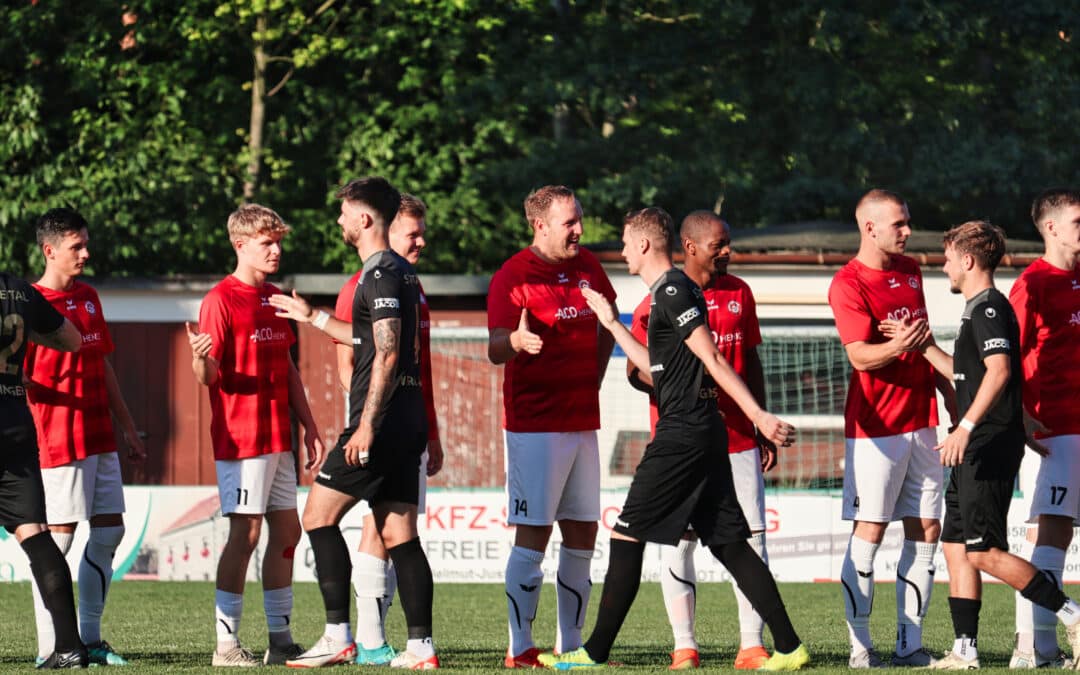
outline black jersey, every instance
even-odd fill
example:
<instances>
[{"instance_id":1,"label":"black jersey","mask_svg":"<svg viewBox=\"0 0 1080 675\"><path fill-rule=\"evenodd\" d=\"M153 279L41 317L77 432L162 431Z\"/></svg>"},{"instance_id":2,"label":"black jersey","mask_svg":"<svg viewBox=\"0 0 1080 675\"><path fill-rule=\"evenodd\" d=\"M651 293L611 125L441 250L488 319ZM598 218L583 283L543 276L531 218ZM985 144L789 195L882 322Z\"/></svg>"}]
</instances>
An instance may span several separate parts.
<instances>
[{"instance_id":1,"label":"black jersey","mask_svg":"<svg viewBox=\"0 0 1080 675\"><path fill-rule=\"evenodd\" d=\"M650 288L651 304L648 331L648 345L650 364L658 410L657 435L662 431L690 431L706 429L720 420L714 390L715 384L702 363L685 343L686 338L699 326L707 326L707 309L702 290L680 270L673 268L663 274Z\"/></svg>"},{"instance_id":2,"label":"black jersey","mask_svg":"<svg viewBox=\"0 0 1080 675\"><path fill-rule=\"evenodd\" d=\"M1023 430L1021 390L1023 375L1021 364L1018 321L1009 300L995 288L989 288L972 297L966 304L954 348L953 367L958 412L962 418L971 405L986 372L984 358L996 354L1008 354L1011 374L1002 394L976 427L972 434L971 443L988 439L1005 431Z\"/></svg>"},{"instance_id":3,"label":"black jersey","mask_svg":"<svg viewBox=\"0 0 1080 675\"><path fill-rule=\"evenodd\" d=\"M64 318L32 285L23 280L0 272L0 429L7 429L25 424L31 419L26 400L26 393L23 384L23 365L29 333L48 334L56 331L63 325Z\"/></svg>"},{"instance_id":4,"label":"black jersey","mask_svg":"<svg viewBox=\"0 0 1080 675\"><path fill-rule=\"evenodd\" d=\"M413 267L401 256L389 249L374 254L364 261L362 275L353 300L352 328L354 363L350 389L349 412L349 428L354 429L358 426L371 379L371 369L376 350L373 338L373 324L381 319L400 318L399 348L395 374L390 384L391 390L381 415L374 421L377 434L385 420L391 420L392 426L413 431L426 429L425 411L421 388L420 365L420 299L418 278Z\"/></svg>"}]
</instances>

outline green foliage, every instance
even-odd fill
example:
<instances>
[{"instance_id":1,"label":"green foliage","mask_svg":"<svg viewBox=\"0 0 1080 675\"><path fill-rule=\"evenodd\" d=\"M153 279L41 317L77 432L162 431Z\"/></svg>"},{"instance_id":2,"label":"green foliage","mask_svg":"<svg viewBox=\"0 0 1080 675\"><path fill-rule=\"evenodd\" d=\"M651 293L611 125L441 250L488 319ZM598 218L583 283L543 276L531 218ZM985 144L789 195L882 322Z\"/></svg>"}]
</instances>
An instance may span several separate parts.
<instances>
[{"instance_id":1,"label":"green foliage","mask_svg":"<svg viewBox=\"0 0 1080 675\"><path fill-rule=\"evenodd\" d=\"M256 200L276 208L294 227L285 268L291 272L351 271L356 257L339 242L333 189L352 177L378 172L429 202L431 234L423 271L490 271L529 238L520 203L530 189L556 181L576 188L588 217L586 240L615 239L622 213L642 205L662 204L678 219L689 210L719 206L739 226L817 218L846 219L858 194L872 186L889 186L908 197L917 224L938 229L971 217L988 217L1015 234L1030 232L1026 208L1037 189L1077 182L1080 120L1076 11L1049 0L1014 3L901 3L869 13L835 0L815 4L738 0L625 1L455 0L147 0L137 5L137 21L126 25L117 4L39 1L8 8L0 32L0 189L0 253L7 269L28 274L35 264L30 233L37 213L63 203L79 208L92 224L94 274L135 275L225 271L233 257L223 237L226 215L242 201L248 158L254 44L261 43L272 57L266 68L268 88L289 79L269 97Z\"/></svg>"}]
</instances>

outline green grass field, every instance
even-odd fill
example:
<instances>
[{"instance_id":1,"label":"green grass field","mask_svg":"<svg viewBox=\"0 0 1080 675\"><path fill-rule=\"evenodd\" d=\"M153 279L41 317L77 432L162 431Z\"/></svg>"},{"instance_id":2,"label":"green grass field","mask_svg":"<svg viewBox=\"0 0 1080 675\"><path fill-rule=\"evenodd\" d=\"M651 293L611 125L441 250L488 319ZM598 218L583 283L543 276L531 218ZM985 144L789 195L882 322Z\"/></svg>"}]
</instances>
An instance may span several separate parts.
<instances>
[{"instance_id":1,"label":"green grass field","mask_svg":"<svg viewBox=\"0 0 1080 675\"><path fill-rule=\"evenodd\" d=\"M128 672L221 672L209 667L213 638L213 584L190 582L121 582L113 585L103 625L105 638L131 661ZM507 639L505 595L501 585L439 585L435 595L435 640L444 668L473 672L500 672ZM780 588L796 628L812 652L814 669L846 670L847 644L840 587L836 584L784 584ZM658 671L667 668L671 637L658 584L644 584L610 657L629 670ZM698 589L698 636L706 670L730 669L737 648L738 628L734 596L727 584L701 584ZM0 584L0 673L30 671L36 651L30 589L28 583ZM997 584L987 586L981 620L980 659L984 668L1005 668L1011 653L1014 627L1012 590ZM296 604L292 620L295 639L307 647L321 634L323 619L322 600L314 583L296 585ZM940 653L953 643L945 585L937 584L925 626L927 647ZM872 627L875 642L884 655L890 654L894 639L895 603L892 584L878 584ZM259 584L249 584L240 639L256 653L267 646ZM550 648L554 637L554 589L546 584L534 630L540 646ZM402 648L406 636L400 605L395 603L388 628L392 644ZM601 588L598 583L593 593L586 633L591 629Z\"/></svg>"}]
</instances>

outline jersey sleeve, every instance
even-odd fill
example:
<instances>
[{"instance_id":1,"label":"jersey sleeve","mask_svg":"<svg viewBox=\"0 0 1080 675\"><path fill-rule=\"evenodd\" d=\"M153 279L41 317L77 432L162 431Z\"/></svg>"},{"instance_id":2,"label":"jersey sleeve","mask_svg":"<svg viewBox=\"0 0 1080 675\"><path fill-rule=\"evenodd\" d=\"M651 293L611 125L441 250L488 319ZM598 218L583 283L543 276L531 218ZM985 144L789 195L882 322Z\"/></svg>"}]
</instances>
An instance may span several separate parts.
<instances>
[{"instance_id":1,"label":"jersey sleeve","mask_svg":"<svg viewBox=\"0 0 1080 675\"><path fill-rule=\"evenodd\" d=\"M504 265L492 278L489 288L487 299L487 314L489 331L497 328L516 329L520 319L521 310L525 305L520 294L520 289L511 278L511 274Z\"/></svg>"},{"instance_id":2,"label":"jersey sleeve","mask_svg":"<svg viewBox=\"0 0 1080 675\"><path fill-rule=\"evenodd\" d=\"M365 303L370 310L372 324L383 319L402 318L402 312L401 301L404 284L400 274L395 270L387 267L383 267L375 270L365 277L364 282L357 288L363 295Z\"/></svg>"},{"instance_id":3,"label":"jersey sleeve","mask_svg":"<svg viewBox=\"0 0 1080 675\"><path fill-rule=\"evenodd\" d=\"M844 278L836 278L830 287L828 300L833 312L836 326L841 339L842 344L846 345L854 342L869 341L873 335L873 318L867 309L863 300L854 285Z\"/></svg>"},{"instance_id":4,"label":"jersey sleeve","mask_svg":"<svg viewBox=\"0 0 1080 675\"><path fill-rule=\"evenodd\" d=\"M1009 300L1018 321L1021 353L1025 353L1034 347L1037 336L1036 315L1031 309L1032 299L1028 290L1027 278L1022 274L1014 283L1010 291Z\"/></svg>"},{"instance_id":5,"label":"jersey sleeve","mask_svg":"<svg viewBox=\"0 0 1080 675\"><path fill-rule=\"evenodd\" d=\"M64 316L51 305L38 290L29 284L25 284L22 289L26 292L29 302L27 315L23 318L26 325L34 332L40 335L48 335L60 329L65 320Z\"/></svg>"},{"instance_id":6,"label":"jersey sleeve","mask_svg":"<svg viewBox=\"0 0 1080 675\"><path fill-rule=\"evenodd\" d=\"M982 303L973 310L971 317L972 334L982 360L993 354L1008 354L1019 347L1010 343L1008 307L996 308L993 303Z\"/></svg>"},{"instance_id":7,"label":"jersey sleeve","mask_svg":"<svg viewBox=\"0 0 1080 675\"><path fill-rule=\"evenodd\" d=\"M685 340L698 326L706 326L707 317L688 286L676 283L668 282L658 289L655 295L656 302L653 312L657 314L662 313L680 339Z\"/></svg>"},{"instance_id":8,"label":"jersey sleeve","mask_svg":"<svg viewBox=\"0 0 1080 675\"><path fill-rule=\"evenodd\" d=\"M350 278L342 287L336 299L334 315L337 319L348 323L352 323L352 306L357 286L355 278Z\"/></svg>"},{"instance_id":9,"label":"jersey sleeve","mask_svg":"<svg viewBox=\"0 0 1080 675\"><path fill-rule=\"evenodd\" d=\"M206 333L211 336L212 344L209 355L220 363L224 355L226 346L231 338L230 335L228 314L221 293L212 292L203 298L200 308L199 319L199 332Z\"/></svg>"}]
</instances>

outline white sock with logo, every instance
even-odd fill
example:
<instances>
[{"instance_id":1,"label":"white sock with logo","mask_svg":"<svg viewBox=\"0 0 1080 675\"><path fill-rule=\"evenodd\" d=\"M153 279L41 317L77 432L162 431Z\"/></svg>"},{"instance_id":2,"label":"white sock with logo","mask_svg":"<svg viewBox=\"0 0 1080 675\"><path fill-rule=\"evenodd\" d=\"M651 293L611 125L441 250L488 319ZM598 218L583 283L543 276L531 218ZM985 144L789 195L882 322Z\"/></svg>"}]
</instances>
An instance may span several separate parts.
<instances>
[{"instance_id":1,"label":"white sock with logo","mask_svg":"<svg viewBox=\"0 0 1080 675\"><path fill-rule=\"evenodd\" d=\"M382 608L386 595L386 577L387 565L386 561L366 553L356 553L354 557L352 579L357 613L356 620L356 636L360 646L366 649L376 649L382 646L386 641L383 623L383 612Z\"/></svg>"},{"instance_id":2,"label":"white sock with logo","mask_svg":"<svg viewBox=\"0 0 1080 675\"><path fill-rule=\"evenodd\" d=\"M222 590L215 589L215 623L219 654L239 645L238 632L242 616L243 606L243 595Z\"/></svg>"},{"instance_id":3,"label":"white sock with logo","mask_svg":"<svg viewBox=\"0 0 1080 675\"><path fill-rule=\"evenodd\" d=\"M697 544L695 540L682 539L676 546L664 545L660 546L661 558L660 583L666 610L673 633L675 650L699 648L694 633L696 602L696 572L693 557Z\"/></svg>"},{"instance_id":4,"label":"white sock with logo","mask_svg":"<svg viewBox=\"0 0 1080 675\"><path fill-rule=\"evenodd\" d=\"M557 613L557 635L555 649L560 654L575 650L583 644L581 636L592 585L591 572L592 550L573 549L562 546L560 550L556 581Z\"/></svg>"},{"instance_id":5,"label":"white sock with logo","mask_svg":"<svg viewBox=\"0 0 1080 675\"><path fill-rule=\"evenodd\" d=\"M53 653L55 645L55 633L51 614L45 606L36 582L31 575L31 584L37 636L38 652L38 658L46 659ZM66 556L72 545L74 534L51 531L51 536L61 553Z\"/></svg>"},{"instance_id":6,"label":"white sock with logo","mask_svg":"<svg viewBox=\"0 0 1080 675\"><path fill-rule=\"evenodd\" d=\"M934 560L937 544L913 541L904 539L897 569L896 593L898 625L897 629L896 652L897 656L907 656L922 647L922 622L929 608L935 570Z\"/></svg>"},{"instance_id":7,"label":"white sock with logo","mask_svg":"<svg viewBox=\"0 0 1080 675\"><path fill-rule=\"evenodd\" d=\"M873 648L869 626L869 619L873 601L874 587L874 559L879 546L852 535L843 560L841 572L842 591L845 603L845 613L853 655Z\"/></svg>"},{"instance_id":8,"label":"white sock with logo","mask_svg":"<svg viewBox=\"0 0 1080 675\"><path fill-rule=\"evenodd\" d=\"M91 527L88 540L80 564L77 577L79 596L78 605L80 634L84 643L89 645L101 642L101 620L113 572L113 559L116 551L124 536L125 529L123 525L102 527Z\"/></svg>"},{"instance_id":9,"label":"white sock with logo","mask_svg":"<svg viewBox=\"0 0 1080 675\"><path fill-rule=\"evenodd\" d=\"M543 579L541 565L544 555L544 551L536 551L518 546L513 546L509 557L505 574L505 591L507 596L510 645L510 655L516 656L535 646L532 634L532 624L536 615Z\"/></svg>"},{"instance_id":10,"label":"white sock with logo","mask_svg":"<svg viewBox=\"0 0 1080 675\"><path fill-rule=\"evenodd\" d=\"M954 645L952 651L956 656L965 661L972 662L978 658L977 643L976 639L965 636L954 639Z\"/></svg>"},{"instance_id":11,"label":"white sock with logo","mask_svg":"<svg viewBox=\"0 0 1080 675\"><path fill-rule=\"evenodd\" d=\"M1037 605L1033 605L1032 609L1034 648L1037 653L1051 655L1058 654L1057 631L1057 617L1053 612ZM1062 588L1062 579L1066 554L1064 550L1051 546L1041 545L1034 548L1031 558L1031 564L1039 570L1050 575L1058 588Z\"/></svg>"},{"instance_id":12,"label":"white sock with logo","mask_svg":"<svg viewBox=\"0 0 1080 675\"><path fill-rule=\"evenodd\" d=\"M1030 653L1034 652L1034 622L1033 611L1034 603L1024 598L1018 589L1015 593L1015 627L1017 639L1016 649L1022 652ZM1025 538L1021 544L1019 557L1030 562L1035 547L1034 543Z\"/></svg>"}]
</instances>

